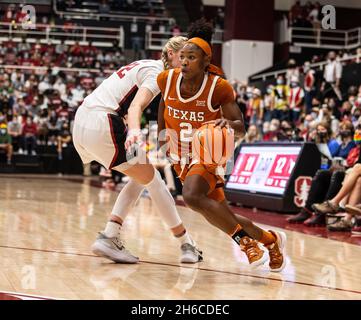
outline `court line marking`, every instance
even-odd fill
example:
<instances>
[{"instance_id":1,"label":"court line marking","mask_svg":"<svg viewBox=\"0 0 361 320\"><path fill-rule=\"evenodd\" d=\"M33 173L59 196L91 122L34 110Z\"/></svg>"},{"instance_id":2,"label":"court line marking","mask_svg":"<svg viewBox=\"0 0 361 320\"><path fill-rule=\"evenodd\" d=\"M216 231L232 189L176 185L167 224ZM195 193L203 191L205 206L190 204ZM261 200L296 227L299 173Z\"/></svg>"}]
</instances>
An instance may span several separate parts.
<instances>
[{"instance_id":1,"label":"court line marking","mask_svg":"<svg viewBox=\"0 0 361 320\"><path fill-rule=\"evenodd\" d=\"M361 295L361 291L339 288L325 286L304 282L299 281L295 281L284 279L271 278L252 274L247 274L230 271L219 270L206 268L193 268L193 267L176 264L157 262L152 261L140 260L140 262L145 264L160 265L179 268L180 267L191 269L197 269L202 271L233 275L245 277L249 277L258 279L275 281L283 283L288 283L306 286L337 291L347 292ZM44 249L40 249L21 247L0 245L0 248L33 251L51 253L55 253L69 255L81 256L88 257L103 258L96 255L72 252L67 252L54 250Z\"/></svg>"}]
</instances>

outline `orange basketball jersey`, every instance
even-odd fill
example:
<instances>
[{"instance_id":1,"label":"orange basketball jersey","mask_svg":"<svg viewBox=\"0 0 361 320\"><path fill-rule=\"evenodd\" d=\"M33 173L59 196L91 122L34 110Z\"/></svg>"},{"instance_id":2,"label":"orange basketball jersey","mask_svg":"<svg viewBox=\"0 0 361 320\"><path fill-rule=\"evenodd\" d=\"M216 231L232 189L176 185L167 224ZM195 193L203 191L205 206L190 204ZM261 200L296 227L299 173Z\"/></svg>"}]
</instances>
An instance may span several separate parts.
<instances>
[{"instance_id":1,"label":"orange basketball jersey","mask_svg":"<svg viewBox=\"0 0 361 320\"><path fill-rule=\"evenodd\" d=\"M186 97L181 95L180 90L182 79L182 74L180 69L173 69L164 71L158 75L157 81L162 94L165 105L164 112L164 118L168 136L170 137L169 146L172 157L176 156L179 161L186 156L191 157L191 143L194 132L206 122L212 121L221 118L221 106L227 103L234 101L233 89L227 81L213 74L205 73L203 82L198 92L192 97Z\"/></svg>"}]
</instances>

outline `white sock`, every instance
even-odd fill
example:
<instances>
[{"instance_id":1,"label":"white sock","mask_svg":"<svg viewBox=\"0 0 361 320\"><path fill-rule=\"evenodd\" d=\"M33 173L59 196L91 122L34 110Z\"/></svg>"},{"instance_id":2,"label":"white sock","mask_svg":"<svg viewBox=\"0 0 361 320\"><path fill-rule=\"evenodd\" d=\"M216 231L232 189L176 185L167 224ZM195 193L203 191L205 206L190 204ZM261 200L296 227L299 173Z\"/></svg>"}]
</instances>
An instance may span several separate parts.
<instances>
[{"instance_id":1,"label":"white sock","mask_svg":"<svg viewBox=\"0 0 361 320\"><path fill-rule=\"evenodd\" d=\"M181 243L182 244L188 243L194 246L195 244L193 240L190 236L186 230L185 234L184 234L180 237L176 237Z\"/></svg>"},{"instance_id":2,"label":"white sock","mask_svg":"<svg viewBox=\"0 0 361 320\"><path fill-rule=\"evenodd\" d=\"M166 222L170 229L180 225L182 222L177 211L174 200L161 177L160 173L156 169L153 179L149 184L145 185L154 204L157 208L159 213L164 221Z\"/></svg>"},{"instance_id":3,"label":"white sock","mask_svg":"<svg viewBox=\"0 0 361 320\"><path fill-rule=\"evenodd\" d=\"M119 194L115 203L112 210L111 214L120 217L123 222L130 211L134 206L136 202L142 193L144 186L138 183L131 178L123 188Z\"/></svg>"},{"instance_id":4,"label":"white sock","mask_svg":"<svg viewBox=\"0 0 361 320\"><path fill-rule=\"evenodd\" d=\"M121 225L118 223L110 221L108 221L106 225L106 227L103 232L106 237L110 238L117 237L119 234L121 229Z\"/></svg>"}]
</instances>

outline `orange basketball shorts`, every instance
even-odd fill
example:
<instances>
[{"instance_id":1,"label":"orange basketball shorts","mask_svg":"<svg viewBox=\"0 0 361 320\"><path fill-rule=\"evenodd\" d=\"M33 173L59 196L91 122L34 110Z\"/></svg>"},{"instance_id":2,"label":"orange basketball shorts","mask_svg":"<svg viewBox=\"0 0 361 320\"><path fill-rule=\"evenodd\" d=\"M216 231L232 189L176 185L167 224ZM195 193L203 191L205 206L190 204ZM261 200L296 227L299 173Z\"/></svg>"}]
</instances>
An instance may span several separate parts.
<instances>
[{"instance_id":1,"label":"orange basketball shorts","mask_svg":"<svg viewBox=\"0 0 361 320\"><path fill-rule=\"evenodd\" d=\"M207 182L209 186L209 191L207 197L214 200L218 202L222 202L226 199L225 196L223 186L224 188L224 183L222 178L218 175L216 173L217 166L200 164L195 164L190 167L187 164L183 169L179 164L175 164L174 167L175 171L183 184L187 176L198 175L203 177Z\"/></svg>"}]
</instances>

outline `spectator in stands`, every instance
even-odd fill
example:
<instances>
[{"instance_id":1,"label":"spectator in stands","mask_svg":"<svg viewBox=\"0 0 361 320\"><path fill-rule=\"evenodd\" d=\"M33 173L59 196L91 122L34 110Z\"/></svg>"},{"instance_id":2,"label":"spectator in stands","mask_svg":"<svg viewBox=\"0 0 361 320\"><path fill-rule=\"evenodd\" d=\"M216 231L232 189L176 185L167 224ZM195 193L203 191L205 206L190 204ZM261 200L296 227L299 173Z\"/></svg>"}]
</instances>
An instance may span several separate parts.
<instances>
[{"instance_id":1,"label":"spectator in stands","mask_svg":"<svg viewBox=\"0 0 361 320\"><path fill-rule=\"evenodd\" d=\"M312 107L312 100L315 95L315 71L311 68L310 64L311 65L309 61L305 61L303 68L304 78L304 94L306 110L306 114L310 114Z\"/></svg>"},{"instance_id":2,"label":"spectator in stands","mask_svg":"<svg viewBox=\"0 0 361 320\"><path fill-rule=\"evenodd\" d=\"M23 150L19 148L21 148L21 143L22 127L20 121L19 123L18 117L14 115L12 118L13 119L9 122L7 127L8 133L11 137L13 146L16 145L19 149L19 153L23 153Z\"/></svg>"},{"instance_id":3,"label":"spectator in stands","mask_svg":"<svg viewBox=\"0 0 361 320\"><path fill-rule=\"evenodd\" d=\"M273 101L272 93L274 89L273 85L268 85L264 97L263 101L264 109L263 118L263 122L270 122L272 119L272 99Z\"/></svg>"},{"instance_id":4,"label":"spectator in stands","mask_svg":"<svg viewBox=\"0 0 361 320\"><path fill-rule=\"evenodd\" d=\"M48 145L56 145L58 134L61 128L59 127L58 118L55 110L51 110L50 113L47 124L48 132Z\"/></svg>"},{"instance_id":5,"label":"spectator in stands","mask_svg":"<svg viewBox=\"0 0 361 320\"><path fill-rule=\"evenodd\" d=\"M277 84L274 89L272 94L273 96L272 107L273 113L272 118L275 118L280 120L281 121L288 119L289 115L289 110L287 98L289 94L289 86L286 85L284 81L284 77L280 74L277 78Z\"/></svg>"},{"instance_id":6,"label":"spectator in stands","mask_svg":"<svg viewBox=\"0 0 361 320\"><path fill-rule=\"evenodd\" d=\"M313 205L314 210L316 210L317 214L321 216L325 216L327 214L334 214L346 211L345 210L345 206L348 205L353 207L360 203L361 199L361 164L358 162L348 171L344 180L342 187L336 195L329 200L327 200L321 203L317 203ZM352 215L348 214L343 219L339 220L332 224L328 226L328 230L333 231L351 231L353 225L352 220Z\"/></svg>"},{"instance_id":7,"label":"spectator in stands","mask_svg":"<svg viewBox=\"0 0 361 320\"><path fill-rule=\"evenodd\" d=\"M308 20L311 22L314 29L315 35L317 35L317 33L321 26L322 15L321 14L321 6L319 2L316 2L308 16Z\"/></svg>"},{"instance_id":8,"label":"spectator in stands","mask_svg":"<svg viewBox=\"0 0 361 320\"><path fill-rule=\"evenodd\" d=\"M353 141L354 133L354 128L352 122L348 120L344 120L340 125L339 132L339 134L341 138L341 143L334 154L334 157L339 157L345 159L346 159L350 151L356 146L354 140Z\"/></svg>"},{"instance_id":9,"label":"spectator in stands","mask_svg":"<svg viewBox=\"0 0 361 320\"><path fill-rule=\"evenodd\" d=\"M321 169L317 171L312 181L310 190L307 199L303 199L305 204L297 215L288 219L288 222L293 223L304 223L309 226L325 225L325 216L321 216L313 213L312 205L315 203L324 201L326 199L331 199L338 191L341 187L344 176L344 171L340 167L337 161L332 164L332 156L328 146L330 141L331 133L330 127L326 121L317 125L314 140L321 154Z\"/></svg>"},{"instance_id":10,"label":"spectator in stands","mask_svg":"<svg viewBox=\"0 0 361 320\"><path fill-rule=\"evenodd\" d=\"M40 144L45 145L47 145L48 139L48 130L49 132L48 125L48 109L41 109L37 123L38 129L38 137Z\"/></svg>"},{"instance_id":11,"label":"spectator in stands","mask_svg":"<svg viewBox=\"0 0 361 320\"><path fill-rule=\"evenodd\" d=\"M13 152L12 141L11 137L8 133L7 130L7 126L5 123L1 123L3 124L0 124L0 150L5 150L7 158L7 164L10 165L11 163L12 156Z\"/></svg>"},{"instance_id":12,"label":"spectator in stands","mask_svg":"<svg viewBox=\"0 0 361 320\"><path fill-rule=\"evenodd\" d=\"M248 143L253 143L261 141L262 139L258 126L254 124L251 124L248 129L247 132L245 139L245 142Z\"/></svg>"},{"instance_id":13,"label":"spectator in stands","mask_svg":"<svg viewBox=\"0 0 361 320\"><path fill-rule=\"evenodd\" d=\"M67 148L68 146L72 141L71 132L70 134L69 124L66 122L64 122L59 132L59 134L57 138L57 143L58 159L61 160L63 159L63 152L64 148Z\"/></svg>"},{"instance_id":14,"label":"spectator in stands","mask_svg":"<svg viewBox=\"0 0 361 320\"><path fill-rule=\"evenodd\" d=\"M304 90L300 87L299 82L299 78L296 76L292 76L291 79L290 88L288 98L288 103L290 111L290 121L294 123L298 122L302 111L303 111L304 94Z\"/></svg>"},{"instance_id":15,"label":"spectator in stands","mask_svg":"<svg viewBox=\"0 0 361 320\"><path fill-rule=\"evenodd\" d=\"M332 50L328 55L328 60L324 72L324 80L322 83L320 90L324 98L325 97L331 97L329 96L337 97L341 102L342 98L340 88L340 83L342 75L342 66L340 62L336 60L336 53Z\"/></svg>"},{"instance_id":16,"label":"spectator in stands","mask_svg":"<svg viewBox=\"0 0 361 320\"><path fill-rule=\"evenodd\" d=\"M247 115L250 119L250 125L255 124L253 125L257 125L260 129L262 122L264 110L264 104L263 100L261 96L261 92L258 88L254 88L250 97L248 105Z\"/></svg>"},{"instance_id":17,"label":"spectator in stands","mask_svg":"<svg viewBox=\"0 0 361 320\"><path fill-rule=\"evenodd\" d=\"M298 19L302 18L303 10L302 5L301 7L300 1L297 0L292 6L289 12L289 17L288 15L289 21L289 23L291 26L296 23L297 19Z\"/></svg>"},{"instance_id":18,"label":"spectator in stands","mask_svg":"<svg viewBox=\"0 0 361 320\"><path fill-rule=\"evenodd\" d=\"M107 0L102 0L100 4L99 3L99 7L98 9L100 14L108 14L110 11L110 7Z\"/></svg>"},{"instance_id":19,"label":"spectator in stands","mask_svg":"<svg viewBox=\"0 0 361 320\"><path fill-rule=\"evenodd\" d=\"M22 149L24 149L26 155L30 153L30 154L34 156L38 153L36 153L37 141L37 127L35 123L33 122L33 118L30 116L28 116L24 125L22 129L23 143Z\"/></svg>"},{"instance_id":20,"label":"spectator in stands","mask_svg":"<svg viewBox=\"0 0 361 320\"><path fill-rule=\"evenodd\" d=\"M294 141L294 130L293 125L288 121L284 120L281 122L280 129L277 133L277 141Z\"/></svg>"},{"instance_id":21,"label":"spectator in stands","mask_svg":"<svg viewBox=\"0 0 361 320\"><path fill-rule=\"evenodd\" d=\"M292 80L296 78L298 80L293 80L298 82L299 80L299 70L294 59L290 59L288 62L287 66L286 77L286 84L289 86Z\"/></svg>"},{"instance_id":22,"label":"spectator in stands","mask_svg":"<svg viewBox=\"0 0 361 320\"><path fill-rule=\"evenodd\" d=\"M272 119L269 125L269 128L267 128L268 126L267 125L263 127L264 134L263 137L263 141L277 141L277 136L279 129L280 125L280 121L277 119Z\"/></svg>"}]
</instances>

